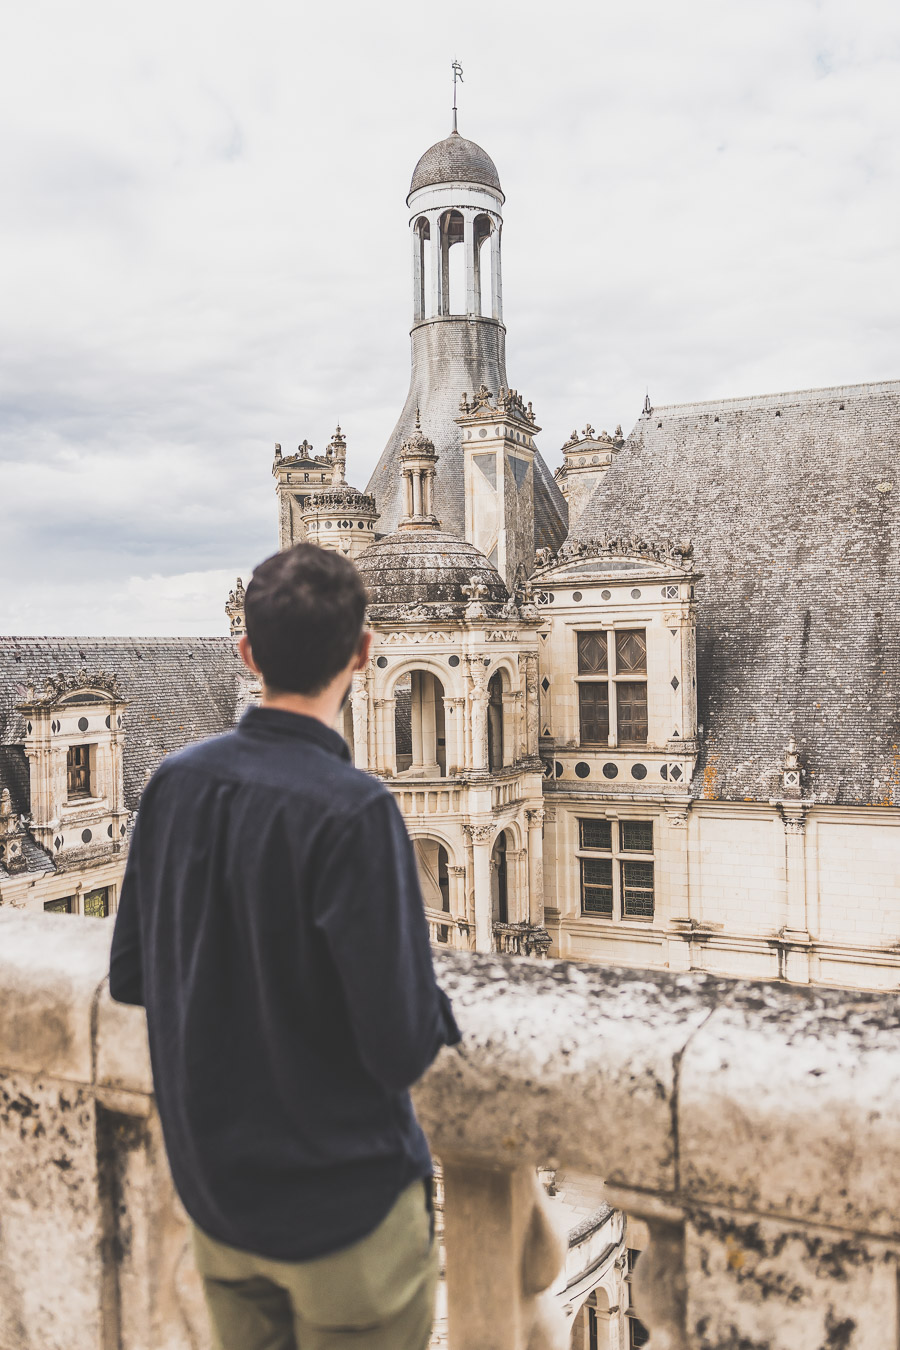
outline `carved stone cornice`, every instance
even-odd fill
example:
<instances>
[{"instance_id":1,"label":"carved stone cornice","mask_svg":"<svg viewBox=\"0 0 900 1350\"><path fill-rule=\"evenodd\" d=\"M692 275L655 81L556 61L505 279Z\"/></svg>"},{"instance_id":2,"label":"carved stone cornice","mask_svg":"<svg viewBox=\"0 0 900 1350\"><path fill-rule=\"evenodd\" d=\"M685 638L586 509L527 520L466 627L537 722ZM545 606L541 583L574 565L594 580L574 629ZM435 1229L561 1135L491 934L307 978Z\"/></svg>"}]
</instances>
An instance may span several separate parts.
<instances>
[{"instance_id":1,"label":"carved stone cornice","mask_svg":"<svg viewBox=\"0 0 900 1350\"><path fill-rule=\"evenodd\" d=\"M691 574L693 565L693 547L691 541L651 541L639 537L609 536L584 541L566 540L556 554L548 548L538 549L535 556L536 572L575 559L589 557L633 557L677 568Z\"/></svg>"},{"instance_id":2,"label":"carved stone cornice","mask_svg":"<svg viewBox=\"0 0 900 1350\"><path fill-rule=\"evenodd\" d=\"M119 703L125 702L121 696L117 675L99 671L89 672L83 666L78 672L70 674L61 673L46 678L42 690L37 693L33 685L27 688L25 698L17 706L18 711L36 713L56 706L78 692L100 693Z\"/></svg>"}]
</instances>

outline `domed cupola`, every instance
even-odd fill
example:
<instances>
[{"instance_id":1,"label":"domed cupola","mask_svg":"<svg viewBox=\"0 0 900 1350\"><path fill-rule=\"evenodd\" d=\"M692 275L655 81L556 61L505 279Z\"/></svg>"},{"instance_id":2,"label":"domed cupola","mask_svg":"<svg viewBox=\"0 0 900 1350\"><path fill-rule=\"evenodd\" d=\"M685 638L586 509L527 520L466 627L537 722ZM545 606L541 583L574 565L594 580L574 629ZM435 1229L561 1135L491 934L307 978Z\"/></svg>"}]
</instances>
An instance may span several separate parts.
<instances>
[{"instance_id":1,"label":"domed cupola","mask_svg":"<svg viewBox=\"0 0 900 1350\"><path fill-rule=\"evenodd\" d=\"M434 144L421 156L413 172L408 199L420 189L442 184L457 183L476 184L493 189L504 200L497 169L492 159L483 148L454 131L445 139Z\"/></svg>"},{"instance_id":2,"label":"domed cupola","mask_svg":"<svg viewBox=\"0 0 900 1350\"><path fill-rule=\"evenodd\" d=\"M412 617L412 611L418 611L418 617L460 618L473 602L485 606L495 606L497 616L510 595L497 570L475 546L434 528L411 530L401 528L366 548L357 564L370 596L369 613L374 620L384 620L396 614L398 618Z\"/></svg>"}]
</instances>

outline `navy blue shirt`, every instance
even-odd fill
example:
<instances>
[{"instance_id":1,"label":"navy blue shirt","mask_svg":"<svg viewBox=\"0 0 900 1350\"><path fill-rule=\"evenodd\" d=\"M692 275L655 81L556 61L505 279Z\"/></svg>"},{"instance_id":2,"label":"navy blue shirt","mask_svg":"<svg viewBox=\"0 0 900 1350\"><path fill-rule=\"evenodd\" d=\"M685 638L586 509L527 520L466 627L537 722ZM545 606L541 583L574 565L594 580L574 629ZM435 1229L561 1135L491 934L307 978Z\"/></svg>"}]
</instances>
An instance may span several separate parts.
<instances>
[{"instance_id":1,"label":"navy blue shirt","mask_svg":"<svg viewBox=\"0 0 900 1350\"><path fill-rule=\"evenodd\" d=\"M144 791L128 858L112 946L110 991L114 1000L146 1006L155 1091L173 1178L188 1214L204 1232L233 1247L282 1260L303 1260L341 1249L375 1229L406 1185L431 1173L430 1154L407 1092L443 1046L460 1040L449 1002L435 981L413 849L394 798L381 783L352 767L343 738L315 719L276 709L252 708L234 732L194 745L165 760Z\"/></svg>"}]
</instances>

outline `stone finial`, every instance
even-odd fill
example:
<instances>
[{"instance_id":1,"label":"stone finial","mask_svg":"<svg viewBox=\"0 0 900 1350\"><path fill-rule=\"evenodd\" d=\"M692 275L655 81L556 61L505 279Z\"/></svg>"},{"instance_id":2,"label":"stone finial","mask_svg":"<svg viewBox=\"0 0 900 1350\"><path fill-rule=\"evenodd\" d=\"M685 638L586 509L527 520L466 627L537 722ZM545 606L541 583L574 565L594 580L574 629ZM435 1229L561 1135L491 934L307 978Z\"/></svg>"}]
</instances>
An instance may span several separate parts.
<instances>
[{"instance_id":1,"label":"stone finial","mask_svg":"<svg viewBox=\"0 0 900 1350\"><path fill-rule=\"evenodd\" d=\"M0 863L8 873L15 873L25 870L27 863L21 848L25 833L20 820L14 811L9 789L4 787L0 793Z\"/></svg>"},{"instance_id":2,"label":"stone finial","mask_svg":"<svg viewBox=\"0 0 900 1350\"><path fill-rule=\"evenodd\" d=\"M312 458L314 447L305 438L304 441L299 445L297 450L298 456L305 458Z\"/></svg>"},{"instance_id":3,"label":"stone finial","mask_svg":"<svg viewBox=\"0 0 900 1350\"><path fill-rule=\"evenodd\" d=\"M485 617L485 611L483 601L489 596L489 589L486 583L476 576L469 576L469 585L463 585L459 588L468 601L465 611L465 617L469 619L479 619Z\"/></svg>"},{"instance_id":4,"label":"stone finial","mask_svg":"<svg viewBox=\"0 0 900 1350\"><path fill-rule=\"evenodd\" d=\"M587 439L593 439L595 435L594 428L589 422L582 431L582 436ZM604 436L607 433L603 432Z\"/></svg>"},{"instance_id":5,"label":"stone finial","mask_svg":"<svg viewBox=\"0 0 900 1350\"><path fill-rule=\"evenodd\" d=\"M459 407L460 413L467 414L471 411L471 406L468 399L467 391L463 391L460 398Z\"/></svg>"},{"instance_id":6,"label":"stone finial","mask_svg":"<svg viewBox=\"0 0 900 1350\"><path fill-rule=\"evenodd\" d=\"M792 733L785 749L783 760L782 773L783 790L785 797L799 797L801 792L801 781L805 771L801 768L799 755L795 739Z\"/></svg>"},{"instance_id":7,"label":"stone finial","mask_svg":"<svg viewBox=\"0 0 900 1350\"><path fill-rule=\"evenodd\" d=\"M642 411L644 415L650 415L652 412L652 407L649 396L649 392L646 392L645 398Z\"/></svg>"},{"instance_id":8,"label":"stone finial","mask_svg":"<svg viewBox=\"0 0 900 1350\"><path fill-rule=\"evenodd\" d=\"M399 462L404 493L404 513L398 524L399 529L434 529L439 527L439 521L433 513L433 503L435 470L438 459L434 444L424 433L421 426L420 413L417 406L414 432L402 445Z\"/></svg>"},{"instance_id":9,"label":"stone finial","mask_svg":"<svg viewBox=\"0 0 900 1350\"><path fill-rule=\"evenodd\" d=\"M237 577L235 589L230 591L225 606L225 610L230 622L230 633L233 638L238 638L246 634L246 628L244 610L246 592L241 578Z\"/></svg>"},{"instance_id":10,"label":"stone finial","mask_svg":"<svg viewBox=\"0 0 900 1350\"><path fill-rule=\"evenodd\" d=\"M330 441L326 448L326 457L338 460L346 460L346 439L343 435L341 430L340 423L338 423Z\"/></svg>"},{"instance_id":11,"label":"stone finial","mask_svg":"<svg viewBox=\"0 0 900 1350\"><path fill-rule=\"evenodd\" d=\"M621 424L617 424L614 435L617 443L623 441L623 432Z\"/></svg>"},{"instance_id":12,"label":"stone finial","mask_svg":"<svg viewBox=\"0 0 900 1350\"><path fill-rule=\"evenodd\" d=\"M275 460L277 461L282 459L282 448L280 443L275 443Z\"/></svg>"}]
</instances>

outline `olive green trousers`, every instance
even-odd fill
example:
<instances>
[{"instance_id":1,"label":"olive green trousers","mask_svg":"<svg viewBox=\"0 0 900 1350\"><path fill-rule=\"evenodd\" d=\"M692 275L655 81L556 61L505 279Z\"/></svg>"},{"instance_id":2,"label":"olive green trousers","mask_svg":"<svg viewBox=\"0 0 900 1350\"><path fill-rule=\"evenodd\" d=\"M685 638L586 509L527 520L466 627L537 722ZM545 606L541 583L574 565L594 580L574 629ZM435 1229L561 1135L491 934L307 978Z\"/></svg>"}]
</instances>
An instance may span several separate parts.
<instances>
[{"instance_id":1,"label":"olive green trousers","mask_svg":"<svg viewBox=\"0 0 900 1350\"><path fill-rule=\"evenodd\" d=\"M193 1245L197 1269L203 1282L216 1350L405 1350L426 1350L431 1334L439 1260L423 1183L419 1180L402 1192L392 1209L374 1231L351 1246L325 1256L302 1262L286 1262L254 1255L223 1245L193 1226Z\"/></svg>"}]
</instances>

